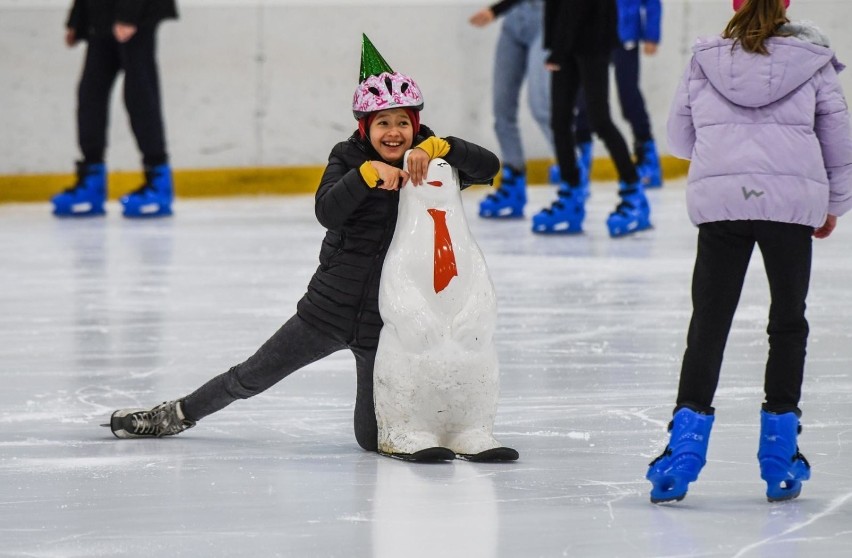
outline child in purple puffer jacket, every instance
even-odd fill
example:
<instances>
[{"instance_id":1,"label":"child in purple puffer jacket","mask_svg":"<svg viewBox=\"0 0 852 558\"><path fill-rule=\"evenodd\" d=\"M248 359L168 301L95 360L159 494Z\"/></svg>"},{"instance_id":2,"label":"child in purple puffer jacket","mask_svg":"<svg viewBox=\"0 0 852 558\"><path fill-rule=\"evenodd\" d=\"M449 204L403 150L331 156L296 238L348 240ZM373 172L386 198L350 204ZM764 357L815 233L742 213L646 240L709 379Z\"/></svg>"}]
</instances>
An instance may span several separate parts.
<instances>
[{"instance_id":1,"label":"child in purple puffer jacket","mask_svg":"<svg viewBox=\"0 0 852 558\"><path fill-rule=\"evenodd\" d=\"M810 466L797 447L801 393L808 329L805 311L812 259L812 237L825 238L834 230L837 218L852 208L852 144L848 111L837 73L843 69L821 32L808 24L790 23L785 14L789 0L733 0L736 12L721 37L699 40L693 48L694 54L674 99L668 123L670 153L691 160L687 190L688 214L698 229L698 245L692 285L693 308L668 447L650 466L646 477L652 483L651 502L681 500L704 465L714 414L712 400L718 383L724 349L755 243L761 250L771 292L768 327L769 351L765 374L758 461L769 501L788 500L799 496L802 482L810 477Z\"/></svg>"}]
</instances>

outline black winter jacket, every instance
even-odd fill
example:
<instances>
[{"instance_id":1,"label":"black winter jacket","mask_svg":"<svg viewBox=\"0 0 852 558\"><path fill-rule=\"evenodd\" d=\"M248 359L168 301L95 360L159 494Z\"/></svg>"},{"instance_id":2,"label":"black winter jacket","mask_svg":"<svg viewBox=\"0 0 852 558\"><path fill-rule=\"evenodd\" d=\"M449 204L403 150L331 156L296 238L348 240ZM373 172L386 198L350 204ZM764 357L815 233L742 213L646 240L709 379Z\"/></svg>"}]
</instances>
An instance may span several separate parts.
<instances>
[{"instance_id":1,"label":"black winter jacket","mask_svg":"<svg viewBox=\"0 0 852 558\"><path fill-rule=\"evenodd\" d=\"M544 48L551 51L547 62L564 65L574 56L610 56L611 52L618 44L618 33L617 29L618 17L616 0L546 0L544 22Z\"/></svg>"},{"instance_id":2,"label":"black winter jacket","mask_svg":"<svg viewBox=\"0 0 852 558\"><path fill-rule=\"evenodd\" d=\"M297 305L297 314L309 323L349 346L368 349L377 347L382 322L378 307L379 282L384 259L395 229L399 196L398 192L368 187L358 169L366 160L381 160L368 141L360 139L357 132L346 141L339 143L333 148L315 198L315 210L318 221L327 229L319 254L319 266L309 283L307 292ZM459 171L462 188L475 184L490 184L499 169L499 160L493 153L476 145L454 137L446 137L451 147L444 159ZM425 126L421 126L415 145L434 133Z\"/></svg>"},{"instance_id":3,"label":"black winter jacket","mask_svg":"<svg viewBox=\"0 0 852 558\"><path fill-rule=\"evenodd\" d=\"M176 0L74 0L65 28L73 28L77 38L83 40L90 36L111 35L114 22L120 22L138 26L136 27L155 25L166 19L174 19L178 17Z\"/></svg>"}]
</instances>

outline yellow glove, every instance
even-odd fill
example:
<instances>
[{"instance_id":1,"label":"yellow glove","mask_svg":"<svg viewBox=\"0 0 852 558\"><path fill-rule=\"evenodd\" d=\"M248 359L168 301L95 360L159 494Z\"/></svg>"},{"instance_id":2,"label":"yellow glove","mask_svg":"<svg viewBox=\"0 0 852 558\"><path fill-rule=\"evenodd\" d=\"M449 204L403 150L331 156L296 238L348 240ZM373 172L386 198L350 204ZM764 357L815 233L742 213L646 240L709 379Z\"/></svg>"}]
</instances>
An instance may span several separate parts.
<instances>
[{"instance_id":1,"label":"yellow glove","mask_svg":"<svg viewBox=\"0 0 852 558\"><path fill-rule=\"evenodd\" d=\"M450 144L445 140L436 136L429 137L415 147L425 151L429 156L430 160L433 159L445 156L450 150Z\"/></svg>"},{"instance_id":2,"label":"yellow glove","mask_svg":"<svg viewBox=\"0 0 852 558\"><path fill-rule=\"evenodd\" d=\"M366 161L359 167L359 171L362 177L370 188L374 188L378 186L378 183L380 179L380 176L377 170L373 166L370 161Z\"/></svg>"}]
</instances>

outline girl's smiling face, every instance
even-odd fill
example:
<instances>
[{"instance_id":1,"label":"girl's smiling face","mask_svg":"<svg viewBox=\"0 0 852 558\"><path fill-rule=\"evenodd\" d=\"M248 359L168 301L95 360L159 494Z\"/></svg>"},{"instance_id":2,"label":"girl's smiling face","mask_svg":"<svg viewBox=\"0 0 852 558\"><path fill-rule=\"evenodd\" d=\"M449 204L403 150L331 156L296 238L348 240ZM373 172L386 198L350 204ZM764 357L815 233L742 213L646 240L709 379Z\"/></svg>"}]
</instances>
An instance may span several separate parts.
<instances>
[{"instance_id":1,"label":"girl's smiling face","mask_svg":"<svg viewBox=\"0 0 852 558\"><path fill-rule=\"evenodd\" d=\"M389 163L401 161L406 151L412 147L414 138L414 131L412 122L405 110L400 108L379 111L373 119L369 127L369 138L372 146L383 160Z\"/></svg>"}]
</instances>

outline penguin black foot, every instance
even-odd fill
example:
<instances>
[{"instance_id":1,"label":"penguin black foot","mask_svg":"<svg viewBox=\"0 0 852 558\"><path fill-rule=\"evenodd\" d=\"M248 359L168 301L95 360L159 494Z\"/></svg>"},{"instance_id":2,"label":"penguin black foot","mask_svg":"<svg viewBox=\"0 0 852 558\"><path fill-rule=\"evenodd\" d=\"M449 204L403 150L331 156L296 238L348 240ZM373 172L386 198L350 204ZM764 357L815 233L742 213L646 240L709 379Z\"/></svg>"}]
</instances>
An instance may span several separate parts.
<instances>
[{"instance_id":1,"label":"penguin black foot","mask_svg":"<svg viewBox=\"0 0 852 558\"><path fill-rule=\"evenodd\" d=\"M472 462L504 462L515 461L519 459L519 453L514 449L506 447L497 447L474 454L458 454L457 458Z\"/></svg>"},{"instance_id":2,"label":"penguin black foot","mask_svg":"<svg viewBox=\"0 0 852 558\"><path fill-rule=\"evenodd\" d=\"M379 454L384 456L411 462L435 463L451 461L455 459L456 455L452 450L444 447L432 447L417 451L413 453L391 453L379 451Z\"/></svg>"}]
</instances>

